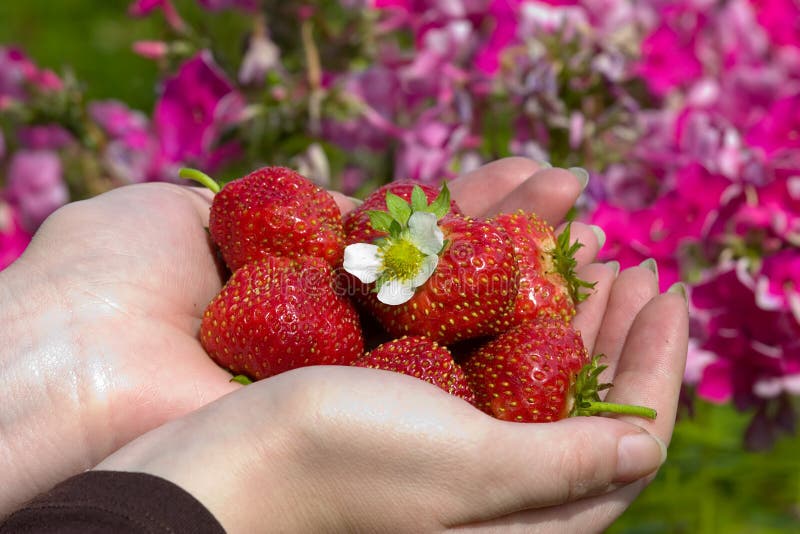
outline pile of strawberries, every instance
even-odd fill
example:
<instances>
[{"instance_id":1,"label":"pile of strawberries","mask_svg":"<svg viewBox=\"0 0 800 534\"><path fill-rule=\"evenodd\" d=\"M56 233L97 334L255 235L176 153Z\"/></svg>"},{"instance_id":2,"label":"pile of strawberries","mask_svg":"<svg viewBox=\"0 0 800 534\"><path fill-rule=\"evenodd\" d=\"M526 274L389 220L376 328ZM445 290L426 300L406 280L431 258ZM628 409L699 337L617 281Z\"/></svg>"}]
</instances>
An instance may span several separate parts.
<instances>
[{"instance_id":1,"label":"pile of strawberries","mask_svg":"<svg viewBox=\"0 0 800 534\"><path fill-rule=\"evenodd\" d=\"M211 206L209 232L232 274L223 289L207 306L200 329L201 343L214 362L247 380L260 380L298 367L323 364L368 367L404 373L431 383L502 420L543 423L570 416L612 411L655 417L653 410L600 403L598 378L603 368L585 349L580 334L569 325L577 303L592 286L576 277L574 255L580 244L571 244L568 231L556 237L551 227L533 213L500 214L488 220L466 217L444 187L440 189L396 181L379 189L343 218L333 196L290 169L268 166L232 182L217 192ZM197 178L197 170L182 174Z\"/></svg>"}]
</instances>

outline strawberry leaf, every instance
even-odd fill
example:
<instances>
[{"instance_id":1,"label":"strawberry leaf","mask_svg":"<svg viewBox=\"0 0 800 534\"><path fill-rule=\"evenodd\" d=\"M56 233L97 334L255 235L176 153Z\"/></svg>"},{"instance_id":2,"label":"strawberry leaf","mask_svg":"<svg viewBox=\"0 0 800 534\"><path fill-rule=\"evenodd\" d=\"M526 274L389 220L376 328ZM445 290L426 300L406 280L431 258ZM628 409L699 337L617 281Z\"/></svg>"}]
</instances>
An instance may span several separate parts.
<instances>
[{"instance_id":1,"label":"strawberry leaf","mask_svg":"<svg viewBox=\"0 0 800 534\"><path fill-rule=\"evenodd\" d=\"M251 379L248 377L244 375L234 375L230 380L230 382L235 382L244 385L248 385L253 383Z\"/></svg>"},{"instance_id":2,"label":"strawberry leaf","mask_svg":"<svg viewBox=\"0 0 800 534\"><path fill-rule=\"evenodd\" d=\"M569 222L562 233L557 237L556 246L552 253L552 257L557 271L563 276L566 282L568 291L574 303L580 303L588 297L589 293L580 290L584 289L594 289L596 282L589 282L581 279L576 275L577 262L574 257L578 250L585 245L579 242L571 243L571 222Z\"/></svg>"},{"instance_id":3,"label":"strawberry leaf","mask_svg":"<svg viewBox=\"0 0 800 534\"><path fill-rule=\"evenodd\" d=\"M393 193L387 191L386 198L387 209L389 213L401 226L405 226L412 212L412 208L404 199Z\"/></svg>"},{"instance_id":4,"label":"strawberry leaf","mask_svg":"<svg viewBox=\"0 0 800 534\"><path fill-rule=\"evenodd\" d=\"M387 212L376 210L370 210L368 213L372 227L378 231L389 233L391 225L394 221L393 217Z\"/></svg>"},{"instance_id":5,"label":"strawberry leaf","mask_svg":"<svg viewBox=\"0 0 800 534\"><path fill-rule=\"evenodd\" d=\"M450 193L446 182L443 182L442 188L439 194L424 211L433 212L439 220L446 215L450 210Z\"/></svg>"},{"instance_id":6,"label":"strawberry leaf","mask_svg":"<svg viewBox=\"0 0 800 534\"><path fill-rule=\"evenodd\" d=\"M412 190L411 199L411 206L413 211L425 211L428 206L428 202L427 197L421 187L415 185Z\"/></svg>"}]
</instances>

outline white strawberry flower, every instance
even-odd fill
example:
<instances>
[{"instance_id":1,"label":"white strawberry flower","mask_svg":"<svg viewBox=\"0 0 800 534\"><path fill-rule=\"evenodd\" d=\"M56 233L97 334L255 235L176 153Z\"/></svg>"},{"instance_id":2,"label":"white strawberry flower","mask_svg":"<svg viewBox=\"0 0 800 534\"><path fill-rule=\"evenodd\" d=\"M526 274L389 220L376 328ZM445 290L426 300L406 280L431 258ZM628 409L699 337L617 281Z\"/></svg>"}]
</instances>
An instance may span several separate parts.
<instances>
[{"instance_id":1,"label":"white strawberry flower","mask_svg":"<svg viewBox=\"0 0 800 534\"><path fill-rule=\"evenodd\" d=\"M387 193L387 205L389 213L377 211L369 213L373 228L387 232L389 236L377 240L375 244L359 243L345 247L343 268L365 284L376 283L378 301L388 305L400 305L411 299L417 288L425 284L437 267L440 253L444 247L444 235L436 222L449 210L449 193L445 185L439 196L429 206L423 190L414 188L411 204L391 193Z\"/></svg>"}]
</instances>

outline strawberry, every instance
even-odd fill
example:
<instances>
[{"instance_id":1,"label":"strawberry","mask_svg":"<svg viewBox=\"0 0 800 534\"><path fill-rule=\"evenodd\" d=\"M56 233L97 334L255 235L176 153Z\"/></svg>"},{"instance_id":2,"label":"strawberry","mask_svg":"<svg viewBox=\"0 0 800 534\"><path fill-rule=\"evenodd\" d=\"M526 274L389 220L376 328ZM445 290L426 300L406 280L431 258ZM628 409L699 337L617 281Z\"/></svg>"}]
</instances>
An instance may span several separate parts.
<instances>
[{"instance_id":1,"label":"strawberry","mask_svg":"<svg viewBox=\"0 0 800 534\"><path fill-rule=\"evenodd\" d=\"M520 274L519 281L519 289L509 322L515 325L542 315L549 315L559 317L568 322L574 317L576 304L585 299L587 295L580 290L584 288L593 288L594 284L579 279L575 273L576 262L573 256L582 245L578 243L570 244L570 235L569 226L556 238L553 228L535 214L520 211L513 214L504 213L494 217L494 222L505 229L513 243Z\"/></svg>"},{"instance_id":2,"label":"strawberry","mask_svg":"<svg viewBox=\"0 0 800 534\"><path fill-rule=\"evenodd\" d=\"M599 391L608 388L610 384L598 384L598 376L606 367L598 365L599 357L590 359L579 332L558 318L543 316L516 326L473 352L464 363L463 367L470 385L476 396L476 406L490 415L502 420L521 422L550 422L577 415L590 415L602 412L624 413L655 418L655 411L644 407L621 405L600 402Z\"/></svg>"},{"instance_id":3,"label":"strawberry","mask_svg":"<svg viewBox=\"0 0 800 534\"><path fill-rule=\"evenodd\" d=\"M412 201L411 197L415 187L423 193L427 202L432 202L439 194L439 190L431 186L423 184L417 184L407 181L396 181L384 185L366 197L363 203L344 216L344 228L348 244L355 243L373 243L377 238L385 237L387 233L374 228L370 221L370 211L387 211L387 192L395 195L408 202ZM450 214L463 214L454 200L450 200Z\"/></svg>"},{"instance_id":4,"label":"strawberry","mask_svg":"<svg viewBox=\"0 0 800 534\"><path fill-rule=\"evenodd\" d=\"M291 169L280 167L264 167L225 185L222 189L209 178L196 170L182 169L180 176L200 181L216 192L211 208L209 226L211 237L218 246L227 265L232 270L269 255L296 257L303 255L321 257L334 267L341 262L344 246L344 233L340 211L333 197L326 191Z\"/></svg>"},{"instance_id":5,"label":"strawberry","mask_svg":"<svg viewBox=\"0 0 800 534\"><path fill-rule=\"evenodd\" d=\"M247 264L235 271L221 291L210 303L205 311L200 328L200 340L207 353L221 366L237 374L243 374L258 380L298 367L323 364L347 365L363 354L363 339L357 314L349 300L333 291L333 270L323 259L308 256L291 259L285 257L268 256Z\"/></svg>"},{"instance_id":6,"label":"strawberry","mask_svg":"<svg viewBox=\"0 0 800 534\"><path fill-rule=\"evenodd\" d=\"M423 336L406 336L387 342L377 347L361 358L351 363L352 366L380 369L401 373L418 378L439 387L446 392L461 398L474 404L474 395L467 382L463 371L455 361L447 348Z\"/></svg>"}]
</instances>

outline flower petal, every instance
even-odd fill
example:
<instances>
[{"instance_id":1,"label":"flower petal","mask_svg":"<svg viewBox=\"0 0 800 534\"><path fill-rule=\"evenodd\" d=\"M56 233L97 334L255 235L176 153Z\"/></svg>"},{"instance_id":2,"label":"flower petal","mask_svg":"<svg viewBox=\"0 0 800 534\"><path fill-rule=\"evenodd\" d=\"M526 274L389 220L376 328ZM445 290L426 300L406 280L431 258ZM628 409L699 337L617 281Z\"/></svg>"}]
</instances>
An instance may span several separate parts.
<instances>
[{"instance_id":1,"label":"flower petal","mask_svg":"<svg viewBox=\"0 0 800 534\"><path fill-rule=\"evenodd\" d=\"M411 299L414 294L414 290L409 281L404 281L392 279L385 282L380 288L377 297L380 302L389 305L399 305L404 303Z\"/></svg>"},{"instance_id":2,"label":"flower petal","mask_svg":"<svg viewBox=\"0 0 800 534\"><path fill-rule=\"evenodd\" d=\"M438 264L439 258L437 254L432 254L425 257L423 260L419 271L411 281L412 287L416 288L421 286L428 280L435 270Z\"/></svg>"},{"instance_id":3,"label":"flower petal","mask_svg":"<svg viewBox=\"0 0 800 534\"><path fill-rule=\"evenodd\" d=\"M343 267L349 273L353 275L363 283L371 283L376 281L383 265L378 253L378 246L364 243L350 244L345 248L344 253Z\"/></svg>"},{"instance_id":4,"label":"flower petal","mask_svg":"<svg viewBox=\"0 0 800 534\"><path fill-rule=\"evenodd\" d=\"M443 234L437 223L437 218L435 214L428 212L415 212L409 217L408 224L410 241L425 255L438 254L443 246L444 240Z\"/></svg>"}]
</instances>

